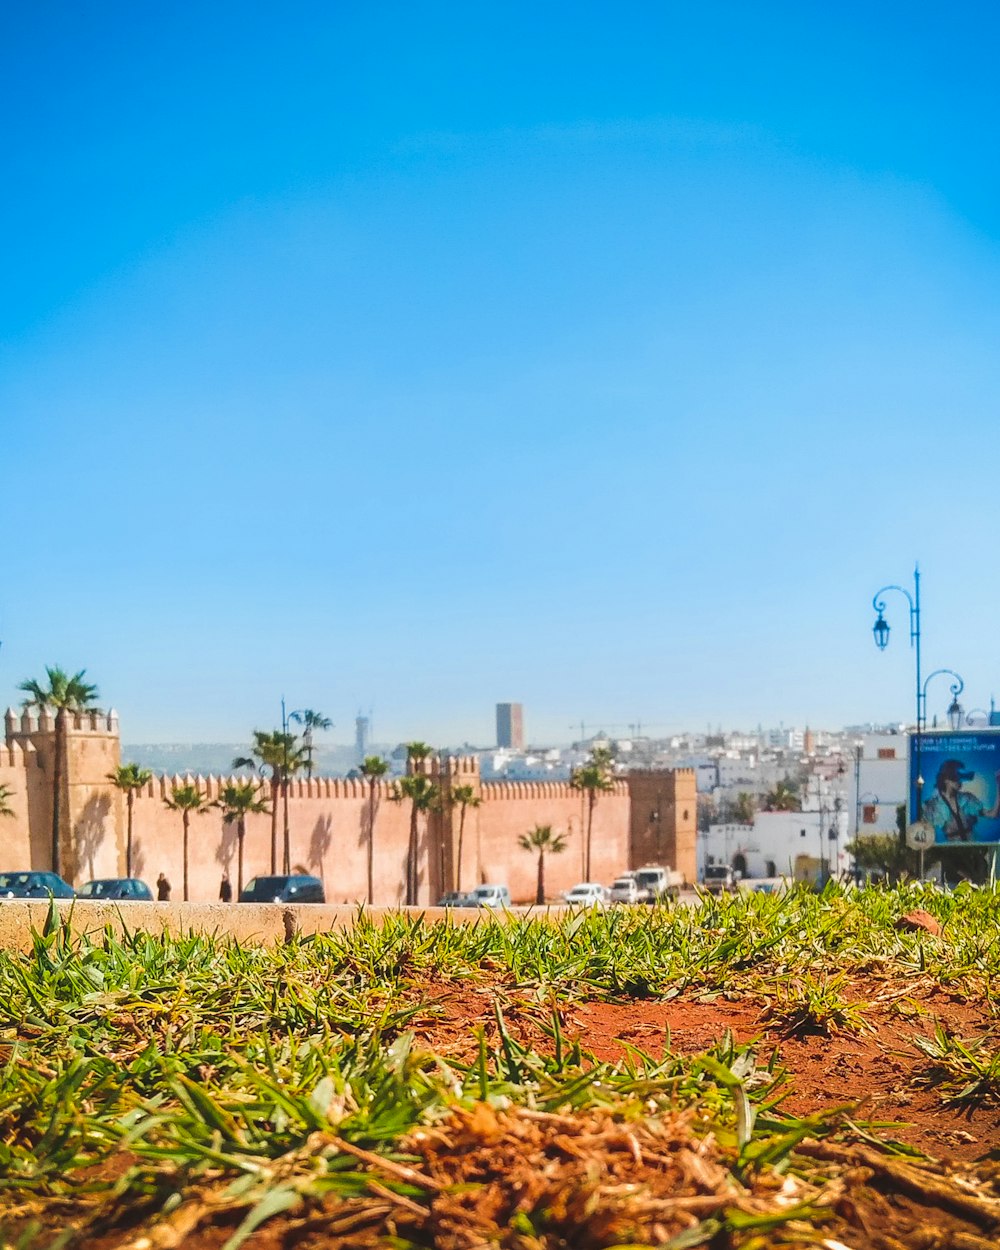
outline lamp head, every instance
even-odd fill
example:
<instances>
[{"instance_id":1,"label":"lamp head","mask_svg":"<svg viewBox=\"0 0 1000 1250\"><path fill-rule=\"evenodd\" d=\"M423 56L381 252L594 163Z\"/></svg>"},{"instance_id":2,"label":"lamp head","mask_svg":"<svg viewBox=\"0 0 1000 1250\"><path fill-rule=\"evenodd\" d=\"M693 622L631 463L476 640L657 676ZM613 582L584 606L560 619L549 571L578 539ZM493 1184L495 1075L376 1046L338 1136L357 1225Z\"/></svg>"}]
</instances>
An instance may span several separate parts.
<instances>
[{"instance_id":1,"label":"lamp head","mask_svg":"<svg viewBox=\"0 0 1000 1250\"><path fill-rule=\"evenodd\" d=\"M947 717L951 730L957 730L961 727L963 716L963 708L955 695L947 710Z\"/></svg>"},{"instance_id":2,"label":"lamp head","mask_svg":"<svg viewBox=\"0 0 1000 1250\"><path fill-rule=\"evenodd\" d=\"M888 644L890 632L890 628L888 623L885 619L883 614L880 610L877 620L873 626L873 634L876 645L880 650L885 650Z\"/></svg>"}]
</instances>

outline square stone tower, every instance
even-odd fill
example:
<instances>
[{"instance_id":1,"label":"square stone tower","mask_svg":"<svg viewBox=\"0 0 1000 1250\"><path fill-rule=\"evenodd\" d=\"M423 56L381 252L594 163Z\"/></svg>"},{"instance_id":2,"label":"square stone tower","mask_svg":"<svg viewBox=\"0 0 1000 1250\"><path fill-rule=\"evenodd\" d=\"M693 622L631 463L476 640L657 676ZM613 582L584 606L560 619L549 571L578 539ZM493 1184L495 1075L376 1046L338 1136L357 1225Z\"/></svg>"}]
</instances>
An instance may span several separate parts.
<instances>
[{"instance_id":1,"label":"square stone tower","mask_svg":"<svg viewBox=\"0 0 1000 1250\"><path fill-rule=\"evenodd\" d=\"M630 822L630 867L636 868L646 864L658 864L673 868L682 873L688 883L697 881L697 795L694 769L677 769L673 770L646 770L630 772L626 777L631 801Z\"/></svg>"},{"instance_id":2,"label":"square stone tower","mask_svg":"<svg viewBox=\"0 0 1000 1250\"><path fill-rule=\"evenodd\" d=\"M53 782L58 775L59 793L59 848L61 876L72 884L94 875L117 876L124 870L124 828L122 796L106 778L120 764L120 743L117 713L95 711L76 714L60 713L59 731L52 711L44 707L36 714L25 709L20 715L8 708L5 719L6 747L20 747L26 760L31 760L35 767L24 780L30 838L30 866L34 870L49 870L53 867L52 840Z\"/></svg>"}]
</instances>

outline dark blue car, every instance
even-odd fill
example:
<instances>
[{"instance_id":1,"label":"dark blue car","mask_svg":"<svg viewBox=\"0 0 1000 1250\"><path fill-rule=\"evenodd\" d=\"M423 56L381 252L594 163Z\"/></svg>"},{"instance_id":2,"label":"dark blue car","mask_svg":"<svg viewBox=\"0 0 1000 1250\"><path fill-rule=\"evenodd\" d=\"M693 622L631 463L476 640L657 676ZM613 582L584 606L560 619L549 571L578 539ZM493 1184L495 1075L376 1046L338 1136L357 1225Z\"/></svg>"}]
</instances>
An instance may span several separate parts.
<instances>
[{"instance_id":1,"label":"dark blue car","mask_svg":"<svg viewBox=\"0 0 1000 1250\"><path fill-rule=\"evenodd\" d=\"M58 898L75 898L75 893L71 886L55 873L43 871L0 872L0 900L16 898L46 900L51 897Z\"/></svg>"},{"instance_id":2,"label":"dark blue car","mask_svg":"<svg viewBox=\"0 0 1000 1250\"><path fill-rule=\"evenodd\" d=\"M87 899L147 901L151 901L153 897L150 887L140 879L132 878L94 879L79 887L76 892L78 897Z\"/></svg>"}]
</instances>

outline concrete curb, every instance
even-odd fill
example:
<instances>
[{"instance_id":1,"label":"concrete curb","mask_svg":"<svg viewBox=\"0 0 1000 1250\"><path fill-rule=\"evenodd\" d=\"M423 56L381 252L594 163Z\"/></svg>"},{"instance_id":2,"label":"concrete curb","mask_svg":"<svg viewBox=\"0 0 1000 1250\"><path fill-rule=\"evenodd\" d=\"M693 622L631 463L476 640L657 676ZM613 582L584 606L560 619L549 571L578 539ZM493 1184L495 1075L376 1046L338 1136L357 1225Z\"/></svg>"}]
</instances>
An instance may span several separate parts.
<instances>
[{"instance_id":1,"label":"concrete curb","mask_svg":"<svg viewBox=\"0 0 1000 1250\"><path fill-rule=\"evenodd\" d=\"M428 922L440 921L467 924L505 915L484 909L449 909L432 907L360 909L356 906L304 904L251 904L148 902L104 902L68 899L55 901L60 921L75 934L95 934L109 927L116 933L143 931L152 934L216 934L240 941L266 944L288 940L293 932L306 935L353 927L362 913L376 923L391 915L423 916ZM10 900L0 903L0 950L25 951L31 948L31 930L43 931L50 904L38 901ZM510 914L524 914L531 909L537 916L564 910L558 907L539 909L520 908Z\"/></svg>"}]
</instances>

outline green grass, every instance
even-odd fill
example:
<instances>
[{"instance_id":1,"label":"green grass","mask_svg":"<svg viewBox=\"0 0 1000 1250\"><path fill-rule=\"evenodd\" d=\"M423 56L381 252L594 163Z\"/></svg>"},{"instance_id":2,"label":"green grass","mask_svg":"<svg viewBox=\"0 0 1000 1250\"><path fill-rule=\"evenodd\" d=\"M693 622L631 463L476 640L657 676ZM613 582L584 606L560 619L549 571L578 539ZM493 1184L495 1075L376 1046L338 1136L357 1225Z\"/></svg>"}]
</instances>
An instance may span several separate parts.
<instances>
[{"instance_id":1,"label":"green grass","mask_svg":"<svg viewBox=\"0 0 1000 1250\"><path fill-rule=\"evenodd\" d=\"M914 1047L928 1060L921 1079L923 1084L939 1088L945 1101L961 1104L997 1103L1000 1099L1000 1035L961 1039L937 1022L932 1037L918 1035L913 1038Z\"/></svg>"},{"instance_id":2,"label":"green grass","mask_svg":"<svg viewBox=\"0 0 1000 1250\"><path fill-rule=\"evenodd\" d=\"M701 1056L651 1055L629 1047L618 1064L599 1063L563 1035L561 1004L575 996L666 998L711 993L763 995L791 1031L865 1028L865 1008L844 994L847 977L922 979L986 996L999 968L995 892L968 890L949 895L918 886L894 891L726 895L686 907L591 910L553 919L487 917L475 924L435 923L402 913L376 925L363 914L354 928L271 947L244 946L221 937L105 933L73 940L53 915L27 956L0 953L0 1229L42 1248L54 1243L46 1232L30 1235L32 1217L52 1202L72 1202L87 1218L167 1218L187 1187L226 1182L225 1202L241 1214L243 1237L262 1219L325 1198L360 1199L387 1190L403 1202L427 1205L431 1194L408 1170L407 1136L481 1104L544 1114L606 1114L623 1123L647 1125L682 1112L691 1130L726 1153L734 1178L804 1171L796 1146L838 1130L843 1117L797 1118L781 1112L781 1070L726 1036ZM492 1041L481 1031L473 1043L474 1058L460 1062L419 1048L413 1030L432 1023L437 1009L424 999L428 984L499 983ZM957 1102L993 1098L1000 1087L1000 1053L981 1042L961 1042L940 1031L916 1043L931 1062L927 1075ZM544 1055L523 1047L507 1028L503 1007L528 1000L551 1043ZM947 945L895 930L897 917L916 906L932 912L947 929ZM742 1214L716 1215L703 1240L728 1232L756 1236ZM96 1183L88 1169L126 1151L127 1167L117 1179Z\"/></svg>"}]
</instances>

